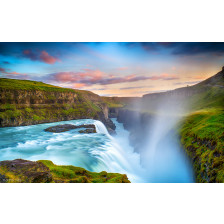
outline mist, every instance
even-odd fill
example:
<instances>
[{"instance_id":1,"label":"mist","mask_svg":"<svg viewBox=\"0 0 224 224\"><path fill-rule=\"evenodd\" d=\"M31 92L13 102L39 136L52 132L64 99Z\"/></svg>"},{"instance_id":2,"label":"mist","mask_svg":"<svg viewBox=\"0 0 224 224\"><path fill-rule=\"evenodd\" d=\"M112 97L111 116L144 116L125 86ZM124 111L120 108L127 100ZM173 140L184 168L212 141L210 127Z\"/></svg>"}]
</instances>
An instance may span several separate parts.
<instances>
[{"instance_id":1,"label":"mist","mask_svg":"<svg viewBox=\"0 0 224 224\"><path fill-rule=\"evenodd\" d=\"M135 146L140 155L142 167L146 170L144 179L148 182L189 182L194 182L194 178L192 165L184 150L181 145L178 133L178 125L189 110L190 107L184 98L176 95L163 94L160 94L147 97L143 97L141 101L135 102L129 107L134 109L136 111L134 120L136 121L135 126L131 131L132 135L138 135L138 138L134 140Z\"/></svg>"}]
</instances>

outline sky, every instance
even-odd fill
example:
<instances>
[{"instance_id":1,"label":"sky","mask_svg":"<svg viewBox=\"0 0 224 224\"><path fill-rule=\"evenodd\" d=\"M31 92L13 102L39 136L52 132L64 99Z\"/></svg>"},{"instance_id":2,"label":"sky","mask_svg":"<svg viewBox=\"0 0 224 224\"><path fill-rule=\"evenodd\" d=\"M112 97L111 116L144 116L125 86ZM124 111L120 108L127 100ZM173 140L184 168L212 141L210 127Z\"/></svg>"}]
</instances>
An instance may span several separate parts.
<instances>
[{"instance_id":1,"label":"sky","mask_svg":"<svg viewBox=\"0 0 224 224\"><path fill-rule=\"evenodd\" d=\"M68 88L88 90L102 96L117 96L121 97L132 96L141 96L145 94L150 93L171 90L189 85L193 85L217 73L224 65L224 42L165 42L95 42L74 43L68 42L12 42L6 43L0 42L0 77L18 79L33 80Z\"/></svg>"}]
</instances>

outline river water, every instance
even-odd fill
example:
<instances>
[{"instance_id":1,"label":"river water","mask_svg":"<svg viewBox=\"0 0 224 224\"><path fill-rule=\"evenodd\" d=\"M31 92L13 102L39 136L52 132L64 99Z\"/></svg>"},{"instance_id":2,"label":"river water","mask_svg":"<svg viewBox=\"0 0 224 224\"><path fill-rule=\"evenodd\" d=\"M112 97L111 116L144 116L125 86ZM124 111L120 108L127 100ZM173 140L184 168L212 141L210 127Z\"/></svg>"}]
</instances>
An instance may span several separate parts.
<instances>
[{"instance_id":1,"label":"river water","mask_svg":"<svg viewBox=\"0 0 224 224\"><path fill-rule=\"evenodd\" d=\"M50 160L59 165L72 165L85 168L90 171L98 172L103 171L127 174L131 182L193 182L193 178L192 171L186 158L180 151L174 153L170 148L166 150L166 145L161 145L158 150L159 158L155 157L153 164L149 159L150 167L140 161L140 155L134 151L133 147L129 143L129 132L124 129L122 124L117 122L116 119L112 119L116 126L117 135L113 137L109 135L106 128L102 122L89 119L77 120L59 122L17 127L0 128L0 161L16 159L20 158L34 161L39 160ZM45 128L61 124L72 124L76 125L87 124L95 124L97 133L89 134L80 134L77 129L61 133L52 133L43 131ZM166 160L168 154L171 156ZM159 165L163 167L158 168ZM163 157L163 151L165 152Z\"/></svg>"}]
</instances>

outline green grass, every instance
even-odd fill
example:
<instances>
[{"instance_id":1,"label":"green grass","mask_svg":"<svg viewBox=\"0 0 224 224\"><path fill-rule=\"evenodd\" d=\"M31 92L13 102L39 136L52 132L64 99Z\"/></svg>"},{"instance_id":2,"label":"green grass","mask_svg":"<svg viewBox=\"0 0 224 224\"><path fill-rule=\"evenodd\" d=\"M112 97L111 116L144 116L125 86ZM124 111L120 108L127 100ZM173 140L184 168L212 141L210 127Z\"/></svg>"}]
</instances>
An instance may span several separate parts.
<instances>
[{"instance_id":1,"label":"green grass","mask_svg":"<svg viewBox=\"0 0 224 224\"><path fill-rule=\"evenodd\" d=\"M224 182L224 110L215 108L209 108L192 113L186 117L181 127L180 131L181 141L187 153L192 159L194 162L194 168L197 182Z\"/></svg>"},{"instance_id":2,"label":"green grass","mask_svg":"<svg viewBox=\"0 0 224 224\"><path fill-rule=\"evenodd\" d=\"M127 179L126 175L115 173L108 173L104 171L100 172L101 173L92 172L88 171L83 168L73 166L69 165L67 166L63 165L56 165L52 162L48 160L41 160L37 162L39 162L43 163L45 165L49 168L55 182L59 182L88 183L127 183L131 182Z\"/></svg>"},{"instance_id":3,"label":"green grass","mask_svg":"<svg viewBox=\"0 0 224 224\"><path fill-rule=\"evenodd\" d=\"M10 90L38 90L50 92L76 92L76 90L65 88L58 87L48 84L41 82L26 80L10 79L4 78L0 78L0 88ZM49 96L52 97L54 96Z\"/></svg>"},{"instance_id":4,"label":"green grass","mask_svg":"<svg viewBox=\"0 0 224 224\"><path fill-rule=\"evenodd\" d=\"M125 174L113 173L108 173L104 171L98 173L89 171L83 168L69 165L55 165L52 161L46 160L40 160L36 162L24 160L13 167L12 164L16 161L1 161L0 168L0 173L4 178L3 182L12 183L68 183L130 183L130 182Z\"/></svg>"},{"instance_id":5,"label":"green grass","mask_svg":"<svg viewBox=\"0 0 224 224\"><path fill-rule=\"evenodd\" d=\"M222 109L224 106L224 88L216 87L204 87L202 92L194 95L188 99L188 103L191 107L191 111L194 111L209 108L213 108Z\"/></svg>"},{"instance_id":6,"label":"green grass","mask_svg":"<svg viewBox=\"0 0 224 224\"><path fill-rule=\"evenodd\" d=\"M14 126L22 123L25 124L34 124L46 122L46 120L54 122L55 121L77 119L87 118L98 119L105 104L99 96L89 91L68 89L50 85L45 83L26 80L21 80L0 78L0 93L1 91L0 120L1 126ZM58 92L65 92L70 94L59 95L64 98L58 99L56 93ZM42 91L36 95L34 90ZM70 92L75 94L71 96Z\"/></svg>"}]
</instances>

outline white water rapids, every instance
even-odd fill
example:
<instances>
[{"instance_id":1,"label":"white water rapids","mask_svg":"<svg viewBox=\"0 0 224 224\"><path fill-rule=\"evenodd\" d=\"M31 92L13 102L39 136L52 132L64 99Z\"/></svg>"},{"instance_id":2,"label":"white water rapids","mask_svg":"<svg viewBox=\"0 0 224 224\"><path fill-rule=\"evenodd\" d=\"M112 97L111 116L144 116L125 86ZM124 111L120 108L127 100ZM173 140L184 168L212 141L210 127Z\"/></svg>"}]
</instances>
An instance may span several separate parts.
<instances>
[{"instance_id":1,"label":"white water rapids","mask_svg":"<svg viewBox=\"0 0 224 224\"><path fill-rule=\"evenodd\" d=\"M0 128L0 161L5 160L10 160L20 158L36 161L37 160L50 160L59 165L72 165L82 167L88 170L96 172L103 171L126 174L131 182L193 182L192 172L186 162L186 158L179 152L177 153L173 152L169 153L176 158L177 165L172 164L171 168L166 167L165 171L169 170L172 172L164 172L164 180L162 170L159 174L160 179L156 178L155 173L157 169L152 169L152 166L146 166L140 162L140 155L134 151L133 147L129 143L129 132L124 129L122 124L113 119L116 126L117 135L113 137L109 134L103 123L99 121L88 119L80 120L67 121L43 124L19 127ZM76 125L85 124L91 124L94 123L96 127L97 133L89 134L80 134L77 129L61 133L53 133L45 132L44 129L48 127L60 124L72 124ZM153 163L157 168L161 161L156 158L157 164ZM164 150L167 157L167 150ZM157 150L161 151L161 147ZM165 163L167 161L161 160Z\"/></svg>"}]
</instances>

